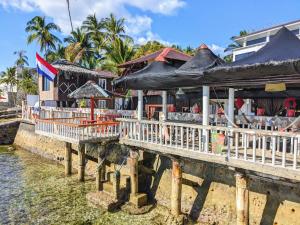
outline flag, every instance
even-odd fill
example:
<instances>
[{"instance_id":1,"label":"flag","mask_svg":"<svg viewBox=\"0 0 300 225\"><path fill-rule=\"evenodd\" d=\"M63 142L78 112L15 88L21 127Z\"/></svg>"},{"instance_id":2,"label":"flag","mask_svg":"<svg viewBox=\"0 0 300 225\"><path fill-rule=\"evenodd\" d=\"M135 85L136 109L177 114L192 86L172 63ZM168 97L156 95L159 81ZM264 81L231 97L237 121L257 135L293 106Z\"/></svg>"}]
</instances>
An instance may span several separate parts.
<instances>
[{"instance_id":1,"label":"flag","mask_svg":"<svg viewBox=\"0 0 300 225\"><path fill-rule=\"evenodd\" d=\"M36 53L37 71L41 76L43 76L49 80L53 81L57 74L58 74L58 70L51 65L45 60L37 53Z\"/></svg>"}]
</instances>

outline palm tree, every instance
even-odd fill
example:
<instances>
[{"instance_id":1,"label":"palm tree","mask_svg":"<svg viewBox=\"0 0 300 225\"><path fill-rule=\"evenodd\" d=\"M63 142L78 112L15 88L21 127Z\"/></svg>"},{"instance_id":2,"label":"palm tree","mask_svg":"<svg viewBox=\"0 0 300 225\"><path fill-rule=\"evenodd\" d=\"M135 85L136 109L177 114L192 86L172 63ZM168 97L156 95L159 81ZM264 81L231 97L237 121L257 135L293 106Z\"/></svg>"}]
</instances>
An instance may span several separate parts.
<instances>
[{"instance_id":1,"label":"palm tree","mask_svg":"<svg viewBox=\"0 0 300 225\"><path fill-rule=\"evenodd\" d=\"M19 80L19 86L22 91L26 94L38 94L38 86L36 82L34 80L28 69L25 69L23 72L23 78L20 82Z\"/></svg>"},{"instance_id":2,"label":"palm tree","mask_svg":"<svg viewBox=\"0 0 300 225\"><path fill-rule=\"evenodd\" d=\"M72 32L73 31L73 27L71 15L70 6L69 0L66 0L68 11L69 18L71 27Z\"/></svg>"},{"instance_id":3,"label":"palm tree","mask_svg":"<svg viewBox=\"0 0 300 225\"><path fill-rule=\"evenodd\" d=\"M45 17L36 16L28 22L25 31L29 33L29 35L27 39L28 44L33 43L31 42L36 41L40 46L40 51L42 52L46 52L49 50L54 50L56 49L56 45L57 43L61 43L60 39L53 34L52 35L52 31L56 31L60 32L61 31L59 27L54 23L51 22L46 24Z\"/></svg>"},{"instance_id":4,"label":"palm tree","mask_svg":"<svg viewBox=\"0 0 300 225\"><path fill-rule=\"evenodd\" d=\"M127 38L131 38L125 34L125 19L123 18L118 19L111 13L109 17L108 17L103 20L103 24L106 32L107 38L113 41L118 38L129 39Z\"/></svg>"},{"instance_id":5,"label":"palm tree","mask_svg":"<svg viewBox=\"0 0 300 225\"><path fill-rule=\"evenodd\" d=\"M24 67L26 65L28 66L29 65L28 61L28 57L26 56L26 52L25 50L21 50L19 51L15 51L14 54L17 55L17 59L15 63L17 65L15 66Z\"/></svg>"},{"instance_id":6,"label":"palm tree","mask_svg":"<svg viewBox=\"0 0 300 225\"><path fill-rule=\"evenodd\" d=\"M46 56L46 60L51 63L57 60L61 59L65 59L65 47L63 45L59 44L58 45L56 49L57 50L51 50L47 51Z\"/></svg>"},{"instance_id":7,"label":"palm tree","mask_svg":"<svg viewBox=\"0 0 300 225\"><path fill-rule=\"evenodd\" d=\"M63 40L68 43L69 43L65 50L65 58L71 62L83 63L81 62L88 59L88 58L93 56L94 50L91 43L89 36L86 32L84 32L82 28L78 28L73 31L72 30L71 35L70 35Z\"/></svg>"},{"instance_id":8,"label":"palm tree","mask_svg":"<svg viewBox=\"0 0 300 225\"><path fill-rule=\"evenodd\" d=\"M106 59L103 63L101 67L102 69L110 71L116 73L120 72L117 66L119 64L125 63L127 61L131 60L135 53L135 51L132 40L127 38L123 40L120 38L116 38L115 40L106 47Z\"/></svg>"},{"instance_id":9,"label":"palm tree","mask_svg":"<svg viewBox=\"0 0 300 225\"><path fill-rule=\"evenodd\" d=\"M10 67L6 69L6 71L1 73L0 82L0 84L6 84L9 88L11 92L13 91L13 87L17 85L18 83L18 81L16 77L16 67Z\"/></svg>"},{"instance_id":10,"label":"palm tree","mask_svg":"<svg viewBox=\"0 0 300 225\"><path fill-rule=\"evenodd\" d=\"M228 52L234 50L234 49L242 47L239 43L235 42L230 44L229 44L225 50L224 51L224 52ZM232 62L233 58L232 52L231 54L229 54L225 56L224 57L223 59L227 62ZM245 30L241 30L239 33L239 35L240 37L245 36L249 33ZM234 37L230 38L233 40Z\"/></svg>"},{"instance_id":11,"label":"palm tree","mask_svg":"<svg viewBox=\"0 0 300 225\"><path fill-rule=\"evenodd\" d=\"M83 23L83 24L82 28L85 29L92 39L95 39L100 36L100 37L104 35L103 31L104 27L104 22L97 19L95 14L91 15L88 15L86 19Z\"/></svg>"}]
</instances>

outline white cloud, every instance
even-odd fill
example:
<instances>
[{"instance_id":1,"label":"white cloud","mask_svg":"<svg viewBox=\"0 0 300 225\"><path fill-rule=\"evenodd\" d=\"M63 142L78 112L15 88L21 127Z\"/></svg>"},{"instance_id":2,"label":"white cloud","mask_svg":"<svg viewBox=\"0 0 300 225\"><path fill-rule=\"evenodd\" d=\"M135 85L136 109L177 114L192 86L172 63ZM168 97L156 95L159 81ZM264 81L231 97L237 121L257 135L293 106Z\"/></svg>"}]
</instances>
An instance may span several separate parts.
<instances>
[{"instance_id":1,"label":"white cloud","mask_svg":"<svg viewBox=\"0 0 300 225\"><path fill-rule=\"evenodd\" d=\"M224 49L225 51L225 48L216 44L212 44L207 46L217 55L220 55L221 57L225 56Z\"/></svg>"},{"instance_id":2,"label":"white cloud","mask_svg":"<svg viewBox=\"0 0 300 225\"><path fill-rule=\"evenodd\" d=\"M165 15L169 15L174 13L186 4L184 0L106 0L70 0L70 4L72 19L74 26L80 26L82 22L86 17L87 15L95 13L100 18L105 17L112 13L119 17L123 17L127 19L126 28L129 34L133 36L137 40L152 40L158 36L157 34L153 34L151 30L152 19L145 15L132 15L127 9L128 6L136 8L144 12L148 11L149 12ZM7 9L13 8L28 12L39 11L43 12L47 16L53 18L54 22L59 25L64 33L70 33L70 25L67 10L67 5L65 0L52 0L48 1L44 0L0 0L0 6L1 6Z\"/></svg>"}]
</instances>

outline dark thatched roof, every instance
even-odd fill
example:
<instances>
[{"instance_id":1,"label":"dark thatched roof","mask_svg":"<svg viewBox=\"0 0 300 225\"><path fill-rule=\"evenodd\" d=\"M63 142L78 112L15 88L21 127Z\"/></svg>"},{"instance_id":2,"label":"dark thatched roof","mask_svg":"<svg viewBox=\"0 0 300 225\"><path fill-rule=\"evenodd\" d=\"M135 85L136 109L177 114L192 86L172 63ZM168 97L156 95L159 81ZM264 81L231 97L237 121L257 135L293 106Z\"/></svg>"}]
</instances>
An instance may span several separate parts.
<instances>
[{"instance_id":1,"label":"dark thatched roof","mask_svg":"<svg viewBox=\"0 0 300 225\"><path fill-rule=\"evenodd\" d=\"M212 86L237 86L235 87L244 86L250 86L263 85L271 82L300 83L300 40L290 31L283 26L271 39L266 45L256 52L245 58L229 64L221 66L205 71L204 79L203 82Z\"/></svg>"},{"instance_id":2,"label":"dark thatched roof","mask_svg":"<svg viewBox=\"0 0 300 225\"><path fill-rule=\"evenodd\" d=\"M73 98L78 99L95 97L96 98L106 98L110 97L108 93L93 81L89 81L83 85L68 95L69 98Z\"/></svg>"},{"instance_id":3,"label":"dark thatched roof","mask_svg":"<svg viewBox=\"0 0 300 225\"><path fill-rule=\"evenodd\" d=\"M110 72L102 71L96 71L85 68L77 64L69 62L70 61L64 60L58 60L51 64L55 67L55 68L59 70L60 74L67 75L72 75L72 74L76 75L95 76L101 78L112 78L116 76L113 76Z\"/></svg>"},{"instance_id":4,"label":"dark thatched roof","mask_svg":"<svg viewBox=\"0 0 300 225\"><path fill-rule=\"evenodd\" d=\"M210 68L220 65L224 63L224 61L214 54L207 46L203 44L198 49L194 57L178 68L178 66L172 66L167 63L161 62L154 62L149 65L143 69L137 72L127 76L121 78L115 81L115 86L117 87L121 86L125 88L135 89L152 90L162 90L173 89L179 87L192 87L198 84L198 86L200 85L203 71Z\"/></svg>"}]
</instances>

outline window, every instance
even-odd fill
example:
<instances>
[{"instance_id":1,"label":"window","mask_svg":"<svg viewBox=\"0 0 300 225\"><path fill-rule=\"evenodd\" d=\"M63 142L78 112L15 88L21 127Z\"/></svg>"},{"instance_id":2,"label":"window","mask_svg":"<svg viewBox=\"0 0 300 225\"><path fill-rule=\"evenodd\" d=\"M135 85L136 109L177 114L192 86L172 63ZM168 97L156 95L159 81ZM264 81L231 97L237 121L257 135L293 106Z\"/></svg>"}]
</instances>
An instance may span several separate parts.
<instances>
[{"instance_id":1,"label":"window","mask_svg":"<svg viewBox=\"0 0 300 225\"><path fill-rule=\"evenodd\" d=\"M244 53L236 55L235 56L235 61L245 58L251 55L253 52L246 52L248 53Z\"/></svg>"},{"instance_id":2,"label":"window","mask_svg":"<svg viewBox=\"0 0 300 225\"><path fill-rule=\"evenodd\" d=\"M247 41L247 45L246 43L247 46L252 45L258 44L261 43L266 42L266 37L261 37L263 38L260 38L252 40Z\"/></svg>"},{"instance_id":3,"label":"window","mask_svg":"<svg viewBox=\"0 0 300 225\"><path fill-rule=\"evenodd\" d=\"M42 91L49 91L50 89L50 81L46 78L43 76L42 79Z\"/></svg>"},{"instance_id":4,"label":"window","mask_svg":"<svg viewBox=\"0 0 300 225\"><path fill-rule=\"evenodd\" d=\"M99 86L105 90L107 89L106 79L99 79Z\"/></svg>"},{"instance_id":5,"label":"window","mask_svg":"<svg viewBox=\"0 0 300 225\"><path fill-rule=\"evenodd\" d=\"M98 100L98 108L102 109L106 109L107 108L106 105L106 100Z\"/></svg>"}]
</instances>

